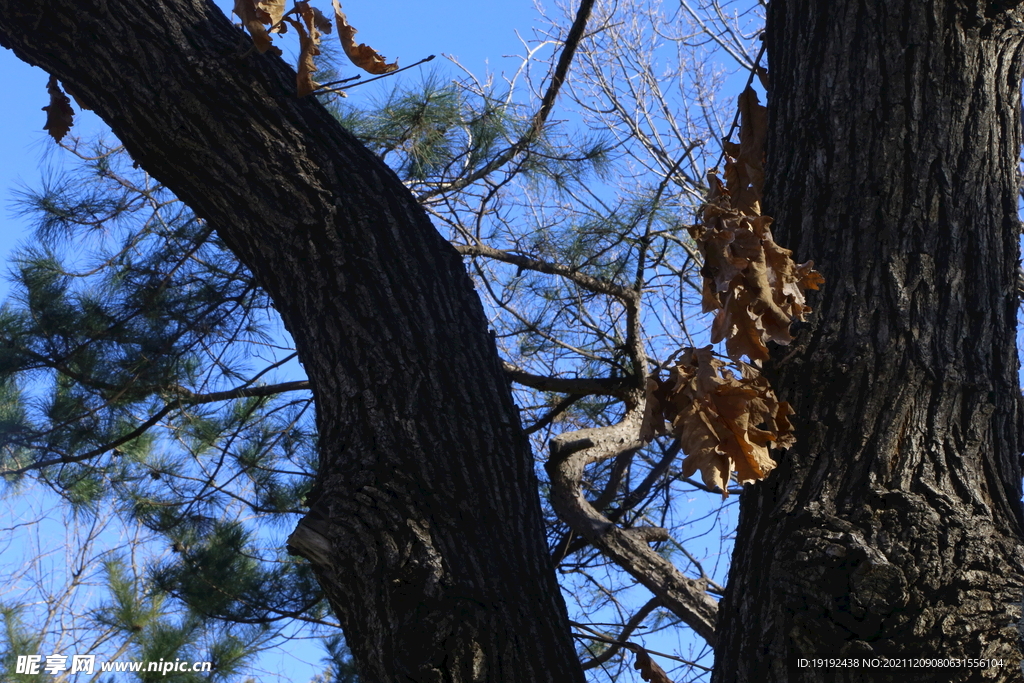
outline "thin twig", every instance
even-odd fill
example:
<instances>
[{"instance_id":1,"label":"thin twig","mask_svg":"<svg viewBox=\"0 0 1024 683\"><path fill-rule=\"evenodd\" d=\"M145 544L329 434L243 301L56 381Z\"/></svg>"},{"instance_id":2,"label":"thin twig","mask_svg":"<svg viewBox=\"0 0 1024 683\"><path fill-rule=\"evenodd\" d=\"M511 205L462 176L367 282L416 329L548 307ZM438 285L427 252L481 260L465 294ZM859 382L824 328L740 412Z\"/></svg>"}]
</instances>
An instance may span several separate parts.
<instances>
[{"instance_id":1,"label":"thin twig","mask_svg":"<svg viewBox=\"0 0 1024 683\"><path fill-rule=\"evenodd\" d=\"M750 87L759 68L760 61L766 50L766 41L763 40L764 37L762 33L762 42L761 47L754 62L753 68L750 69L747 81L741 93ZM738 107L733 120L733 121L727 133L723 138L723 142L730 139L736 127L739 124L740 112ZM725 158L725 150L724 145L716 166L720 166Z\"/></svg>"},{"instance_id":2,"label":"thin twig","mask_svg":"<svg viewBox=\"0 0 1024 683\"><path fill-rule=\"evenodd\" d=\"M619 642L626 642L630 636L657 607L661 606L661 599L655 596L636 612L623 627L618 636ZM614 644L603 652L586 662L582 663L582 669L587 670L600 666L612 658L623 646L619 644Z\"/></svg>"},{"instance_id":3,"label":"thin twig","mask_svg":"<svg viewBox=\"0 0 1024 683\"><path fill-rule=\"evenodd\" d=\"M160 410L134 430L106 444L76 456L65 455L37 462L18 469L0 471L0 476L13 476L55 465L82 462L104 454L140 436L175 408L182 404L195 405L241 398L261 398L285 392L310 389L310 383L304 380L256 387L243 387L225 391L206 394L197 394L182 387L176 387L172 389L176 395L176 400L168 403Z\"/></svg>"},{"instance_id":4,"label":"thin twig","mask_svg":"<svg viewBox=\"0 0 1024 683\"><path fill-rule=\"evenodd\" d=\"M566 38L553 75L539 107L532 120L530 127L519 139L503 152L477 171L447 185L422 194L417 198L420 202L442 192L456 191L465 187L488 175L508 162L531 145L539 136L553 107L555 101L568 73L573 57L582 38L595 0L581 0L576 16Z\"/></svg>"},{"instance_id":5,"label":"thin twig","mask_svg":"<svg viewBox=\"0 0 1024 683\"><path fill-rule=\"evenodd\" d=\"M370 83L387 77L392 76L430 61L434 59L436 55L429 55L429 56L415 63L367 80L359 80L359 82L352 84L349 88L364 84ZM317 89L311 93L316 94L321 93L324 89L329 89L333 86L361 79L361 74L356 76L319 85Z\"/></svg>"},{"instance_id":6,"label":"thin twig","mask_svg":"<svg viewBox=\"0 0 1024 683\"><path fill-rule=\"evenodd\" d=\"M573 634L574 637L596 640L612 645L638 647L649 654L655 655L676 661L710 672L713 670L695 662L672 655L649 649L635 644L628 641L623 642L612 638L600 632L585 625L573 621L569 621L571 626L588 631L594 635L578 634Z\"/></svg>"}]
</instances>

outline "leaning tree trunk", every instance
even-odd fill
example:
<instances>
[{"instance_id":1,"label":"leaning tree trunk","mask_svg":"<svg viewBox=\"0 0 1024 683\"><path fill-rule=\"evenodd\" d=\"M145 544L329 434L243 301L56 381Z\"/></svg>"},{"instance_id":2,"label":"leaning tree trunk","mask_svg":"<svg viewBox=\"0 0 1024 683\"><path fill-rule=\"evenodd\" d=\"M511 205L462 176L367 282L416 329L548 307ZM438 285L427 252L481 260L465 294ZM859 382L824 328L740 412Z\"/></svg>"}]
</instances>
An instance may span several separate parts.
<instances>
[{"instance_id":1,"label":"leaning tree trunk","mask_svg":"<svg viewBox=\"0 0 1024 683\"><path fill-rule=\"evenodd\" d=\"M199 0L0 0L0 42L26 61L53 73L108 123L136 161L210 223L271 295L295 341L314 391L319 431L320 460L311 513L291 537L291 548L310 559L344 630L365 682L490 682L583 681L560 593L543 540L542 517L531 456L478 299L458 255L436 231L399 179L350 135L315 100L295 97L295 73L279 59L254 53L251 40L210 3Z\"/></svg>"},{"instance_id":2,"label":"leaning tree trunk","mask_svg":"<svg viewBox=\"0 0 1024 683\"><path fill-rule=\"evenodd\" d=\"M1023 32L1018 2L772 0L767 30L770 76L766 211L776 219L777 240L816 262L827 280L811 323L769 369L776 390L797 409L799 441L768 479L743 495L731 576L720 614L715 682L890 680L891 671L798 669L794 659L816 655L847 657L1001 658L1004 668L930 668L899 672L900 681L1021 680L1016 628L1024 576L1021 503L1021 403L1015 342L1019 227L1017 205Z\"/></svg>"}]
</instances>

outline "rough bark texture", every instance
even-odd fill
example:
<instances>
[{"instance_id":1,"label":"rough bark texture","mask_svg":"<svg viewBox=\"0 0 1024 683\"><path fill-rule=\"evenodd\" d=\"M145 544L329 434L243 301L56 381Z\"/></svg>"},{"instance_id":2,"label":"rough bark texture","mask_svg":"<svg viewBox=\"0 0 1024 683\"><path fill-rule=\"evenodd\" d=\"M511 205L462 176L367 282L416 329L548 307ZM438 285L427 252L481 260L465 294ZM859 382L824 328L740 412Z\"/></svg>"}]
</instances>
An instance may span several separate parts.
<instances>
[{"instance_id":1,"label":"rough bark texture","mask_svg":"<svg viewBox=\"0 0 1024 683\"><path fill-rule=\"evenodd\" d=\"M291 546L311 559L367 682L582 681L558 587L542 538L542 519L532 461L478 300L457 253L441 238L396 176L338 125L316 101L296 99L294 72L278 59L252 52L250 39L210 3L199 0L0 0L0 43L55 75L108 123L138 163L206 218L270 293L295 340L316 398L321 454L312 512L291 538Z\"/></svg>"},{"instance_id":2,"label":"rough bark texture","mask_svg":"<svg viewBox=\"0 0 1024 683\"><path fill-rule=\"evenodd\" d=\"M1021 405L1015 339L1017 303L1014 284L1018 258L1017 161L1020 146L1021 12L1010 3L772 0L767 33L771 77L766 213L776 218L778 242L794 249L799 260L813 258L828 282L812 303L817 311L792 348L778 349L769 373L778 393L796 407L799 441L767 480L743 495L730 583L720 611L715 681L899 681L1022 680L1016 621L1024 578L1021 504ZM879 656L1002 659L1004 668L931 668L896 671L799 669L794 656L870 657Z\"/></svg>"}]
</instances>

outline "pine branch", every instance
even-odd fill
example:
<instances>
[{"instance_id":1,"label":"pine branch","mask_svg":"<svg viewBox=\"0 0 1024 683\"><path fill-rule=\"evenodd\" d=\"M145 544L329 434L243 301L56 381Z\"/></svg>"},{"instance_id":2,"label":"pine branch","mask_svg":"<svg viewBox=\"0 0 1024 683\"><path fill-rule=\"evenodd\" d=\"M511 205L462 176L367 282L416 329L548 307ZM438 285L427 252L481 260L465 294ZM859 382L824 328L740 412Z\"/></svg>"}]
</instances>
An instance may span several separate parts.
<instances>
[{"instance_id":1,"label":"pine branch","mask_svg":"<svg viewBox=\"0 0 1024 683\"><path fill-rule=\"evenodd\" d=\"M487 176L510 161L518 154L526 150L539 136L549 116L559 92L564 82L576 50L583 37L587 22L594 4L594 0L581 0L576 16L565 40L553 75L538 110L534 115L530 127L517 141L479 170L455 181L419 195L418 199L421 203L439 193L458 191Z\"/></svg>"},{"instance_id":2,"label":"pine branch","mask_svg":"<svg viewBox=\"0 0 1024 683\"><path fill-rule=\"evenodd\" d=\"M196 405L243 398L250 398L265 397L292 391L310 390L311 386L309 380L301 380L270 385L251 387L245 386L223 391L206 394L197 394L183 387L177 386L170 389L177 400L188 405Z\"/></svg>"},{"instance_id":3,"label":"pine branch","mask_svg":"<svg viewBox=\"0 0 1024 683\"><path fill-rule=\"evenodd\" d=\"M151 417L134 430L110 442L79 455L63 455L34 463L17 469L0 471L0 476L14 476L55 465L82 462L97 457L141 436L174 409L182 407L183 404L194 405L244 398L265 397L291 391L310 390L310 383L304 380L254 387L241 387L225 391L206 394L198 394L179 386L172 389L176 399L168 403Z\"/></svg>"}]
</instances>

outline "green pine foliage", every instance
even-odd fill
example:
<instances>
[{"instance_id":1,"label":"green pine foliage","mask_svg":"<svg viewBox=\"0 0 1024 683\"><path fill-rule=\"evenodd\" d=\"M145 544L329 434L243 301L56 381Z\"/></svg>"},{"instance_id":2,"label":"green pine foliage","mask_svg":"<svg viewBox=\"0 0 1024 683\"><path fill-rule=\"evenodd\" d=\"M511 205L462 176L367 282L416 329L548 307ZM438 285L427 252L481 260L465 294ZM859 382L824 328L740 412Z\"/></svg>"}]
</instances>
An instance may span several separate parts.
<instances>
[{"instance_id":1,"label":"green pine foliage","mask_svg":"<svg viewBox=\"0 0 1024 683\"><path fill-rule=\"evenodd\" d=\"M477 168L494 153L498 144L514 135L513 121L508 112L510 106L495 98L487 97L472 101L457 84L445 81L435 73L426 77L415 89L396 88L366 109L341 108L340 120L370 148L397 170L402 177L414 181L424 181L452 176L458 172Z\"/></svg>"},{"instance_id":2,"label":"green pine foliage","mask_svg":"<svg viewBox=\"0 0 1024 683\"><path fill-rule=\"evenodd\" d=\"M269 299L209 227L151 178L136 170L122 148L99 143L74 149L80 160L72 171L48 178L39 191L22 191L18 206L35 228L33 243L14 256L11 295L0 309L0 469L11 493L29 477L37 478L83 516L106 505L119 509L127 524L139 524L162 539L167 552L151 552L141 576L127 572L120 557L105 561L108 600L92 614L94 625L120 634L120 656L146 660L216 659L214 679L174 673L164 680L239 680L255 653L275 639L279 622L298 619L317 625L333 620L307 562L283 554L284 539L302 513L315 469L316 438L310 392L293 384L303 379ZM411 183L449 183L480 168L505 149L526 126L520 112L505 98L473 96L463 87L430 76L412 90L396 91L369 111L341 110L342 119ZM341 638L327 639L324 681L357 681ZM24 638L13 610L6 619L9 643L20 651L43 645ZM531 172L542 173L556 165L554 157L531 164Z\"/></svg>"},{"instance_id":3,"label":"green pine foliage","mask_svg":"<svg viewBox=\"0 0 1024 683\"><path fill-rule=\"evenodd\" d=\"M0 636L0 671L3 680L13 683L42 683L47 680L44 673L31 674L17 673L17 660L19 656L35 655L39 653L42 641L41 633L35 632L22 621L22 610L16 607L0 605L0 618L3 622L3 629Z\"/></svg>"},{"instance_id":4,"label":"green pine foliage","mask_svg":"<svg viewBox=\"0 0 1024 683\"><path fill-rule=\"evenodd\" d=\"M35 242L15 256L11 295L0 311L0 466L12 495L29 476L37 478L83 515L107 505L119 509L127 525L139 524L162 537L169 553L150 548L146 583L131 582L116 560L107 562L107 589L113 600L95 613L96 628L116 629L130 646L121 656L150 660L215 660L215 674L170 674L162 680L237 680L256 652L280 637L276 622L288 617L322 622L327 610L308 566L282 554L283 539L299 516L314 473L315 438L309 392L299 385L301 370L291 368L289 391L274 392L275 370L295 357L282 343L280 325L267 297L211 230L163 188L134 168L123 150L101 144L80 151L77 169L19 197L24 215L35 221ZM22 638L15 611L4 613L11 652L43 644Z\"/></svg>"},{"instance_id":5,"label":"green pine foliage","mask_svg":"<svg viewBox=\"0 0 1024 683\"><path fill-rule=\"evenodd\" d=\"M511 90L501 91L490 82L446 80L436 73L429 73L416 84L401 83L382 97L374 98L368 107L358 107L337 103L338 119L366 145L383 159L416 191L434 192L460 182L485 168L521 138L529 128L532 110L514 100ZM611 144L603 135L570 140L558 135L545 135L533 142L530 153L519 158L513 169L515 175L525 182L555 181L566 184L577 184L606 169L611 155Z\"/></svg>"},{"instance_id":6,"label":"green pine foliage","mask_svg":"<svg viewBox=\"0 0 1024 683\"><path fill-rule=\"evenodd\" d=\"M358 674L349 650L340 636L333 636L326 639L324 644L327 655L321 660L328 666L324 673L317 676L312 683L359 683Z\"/></svg>"}]
</instances>

